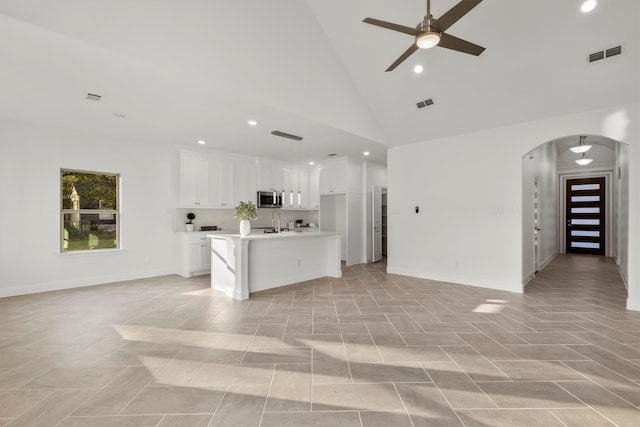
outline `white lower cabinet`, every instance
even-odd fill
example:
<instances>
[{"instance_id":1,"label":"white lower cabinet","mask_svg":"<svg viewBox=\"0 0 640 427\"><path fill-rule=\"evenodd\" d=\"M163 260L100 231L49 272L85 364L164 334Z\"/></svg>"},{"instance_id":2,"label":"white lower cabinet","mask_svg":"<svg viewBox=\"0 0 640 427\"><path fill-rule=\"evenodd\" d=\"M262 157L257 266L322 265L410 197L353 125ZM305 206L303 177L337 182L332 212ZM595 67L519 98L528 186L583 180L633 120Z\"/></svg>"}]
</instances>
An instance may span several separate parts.
<instances>
[{"instance_id":1,"label":"white lower cabinet","mask_svg":"<svg viewBox=\"0 0 640 427\"><path fill-rule=\"evenodd\" d=\"M195 275L210 274L211 264L210 237L209 239L206 232L185 232L179 233L179 245L178 245L180 265L178 267L178 274L184 277L190 277Z\"/></svg>"}]
</instances>

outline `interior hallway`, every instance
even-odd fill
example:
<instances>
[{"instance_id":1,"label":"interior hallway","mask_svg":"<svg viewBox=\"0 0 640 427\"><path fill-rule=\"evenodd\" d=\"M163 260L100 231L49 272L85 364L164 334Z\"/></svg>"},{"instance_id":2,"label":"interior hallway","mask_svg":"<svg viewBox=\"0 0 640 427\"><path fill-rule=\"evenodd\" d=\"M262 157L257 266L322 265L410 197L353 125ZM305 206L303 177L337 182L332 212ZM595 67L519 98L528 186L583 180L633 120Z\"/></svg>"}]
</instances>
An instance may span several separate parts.
<instances>
[{"instance_id":1,"label":"interior hallway","mask_svg":"<svg viewBox=\"0 0 640 427\"><path fill-rule=\"evenodd\" d=\"M462 425L467 426L637 426L640 414L640 313L624 310L625 291L614 263L602 257L560 255L531 282L523 295L385 274L383 263L343 267L343 279L323 279L252 295L250 301L233 301L209 289L209 276L188 279L172 276L18 297L0 299L0 426L364 426Z\"/></svg>"}]
</instances>

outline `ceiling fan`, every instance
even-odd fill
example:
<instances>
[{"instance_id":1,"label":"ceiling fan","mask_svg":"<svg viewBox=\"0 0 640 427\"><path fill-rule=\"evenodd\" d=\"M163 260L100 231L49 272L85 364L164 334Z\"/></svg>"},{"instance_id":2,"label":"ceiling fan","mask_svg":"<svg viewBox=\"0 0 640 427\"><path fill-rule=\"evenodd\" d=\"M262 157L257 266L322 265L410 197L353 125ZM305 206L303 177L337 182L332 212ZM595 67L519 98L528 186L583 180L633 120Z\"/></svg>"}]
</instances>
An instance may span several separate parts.
<instances>
[{"instance_id":1,"label":"ceiling fan","mask_svg":"<svg viewBox=\"0 0 640 427\"><path fill-rule=\"evenodd\" d=\"M385 71L392 71L418 49L428 49L437 46L473 55L478 56L485 50L485 48L446 33L444 32L483 0L462 0L438 19L434 19L430 11L430 0L427 0L427 13L423 20L414 28L367 17L363 22L414 36L416 41Z\"/></svg>"}]
</instances>

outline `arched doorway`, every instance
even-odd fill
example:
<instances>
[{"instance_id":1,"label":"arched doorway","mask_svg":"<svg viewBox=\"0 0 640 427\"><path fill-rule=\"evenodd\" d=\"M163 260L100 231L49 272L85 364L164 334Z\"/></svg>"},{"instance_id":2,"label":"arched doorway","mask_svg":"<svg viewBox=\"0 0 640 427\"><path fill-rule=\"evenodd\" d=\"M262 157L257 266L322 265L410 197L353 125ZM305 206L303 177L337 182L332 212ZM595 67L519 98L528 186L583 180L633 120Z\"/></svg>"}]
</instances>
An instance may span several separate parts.
<instances>
[{"instance_id":1,"label":"arched doorway","mask_svg":"<svg viewBox=\"0 0 640 427\"><path fill-rule=\"evenodd\" d=\"M628 145L603 136L593 135L567 135L539 145L522 157L523 183L523 281L525 285L559 253L572 252L589 252L580 249L601 245L602 255L614 258L624 278L627 273L629 186L628 162L629 152ZM571 189L593 188L582 184L578 180L587 178L601 181L602 198L601 205L596 207L594 191L584 192L588 197L578 194L571 194ZM592 147L583 155L572 151L571 147L579 145L581 136L585 136L584 143ZM578 165L575 160L585 157L594 160L586 165ZM595 212L602 215L595 220L591 215ZM600 236L601 242L597 244L594 236ZM586 202L580 206L579 201ZM602 227L597 230L596 224Z\"/></svg>"}]
</instances>

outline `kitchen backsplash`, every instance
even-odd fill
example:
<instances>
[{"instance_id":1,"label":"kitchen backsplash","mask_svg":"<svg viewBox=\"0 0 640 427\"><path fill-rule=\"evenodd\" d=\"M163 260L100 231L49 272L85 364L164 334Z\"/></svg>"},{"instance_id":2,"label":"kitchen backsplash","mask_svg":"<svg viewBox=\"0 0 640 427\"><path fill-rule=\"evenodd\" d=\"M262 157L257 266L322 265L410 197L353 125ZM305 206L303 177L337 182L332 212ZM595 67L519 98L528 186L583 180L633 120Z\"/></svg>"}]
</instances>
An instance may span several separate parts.
<instances>
[{"instance_id":1,"label":"kitchen backsplash","mask_svg":"<svg viewBox=\"0 0 640 427\"><path fill-rule=\"evenodd\" d=\"M239 226L239 220L233 217L232 209L208 209L180 208L176 210L176 231L186 231L185 223L187 222L186 216L188 212L193 212L196 216L194 221L196 230L200 230L200 226L217 226L223 230L228 230L234 232L238 230ZM303 220L303 224L312 223L318 225L319 219L319 211L275 209L280 213L282 227L287 227L289 221ZM251 221L252 227L267 227L272 225L271 220L274 209L258 209L258 219ZM276 213L275 218L278 218Z\"/></svg>"}]
</instances>

